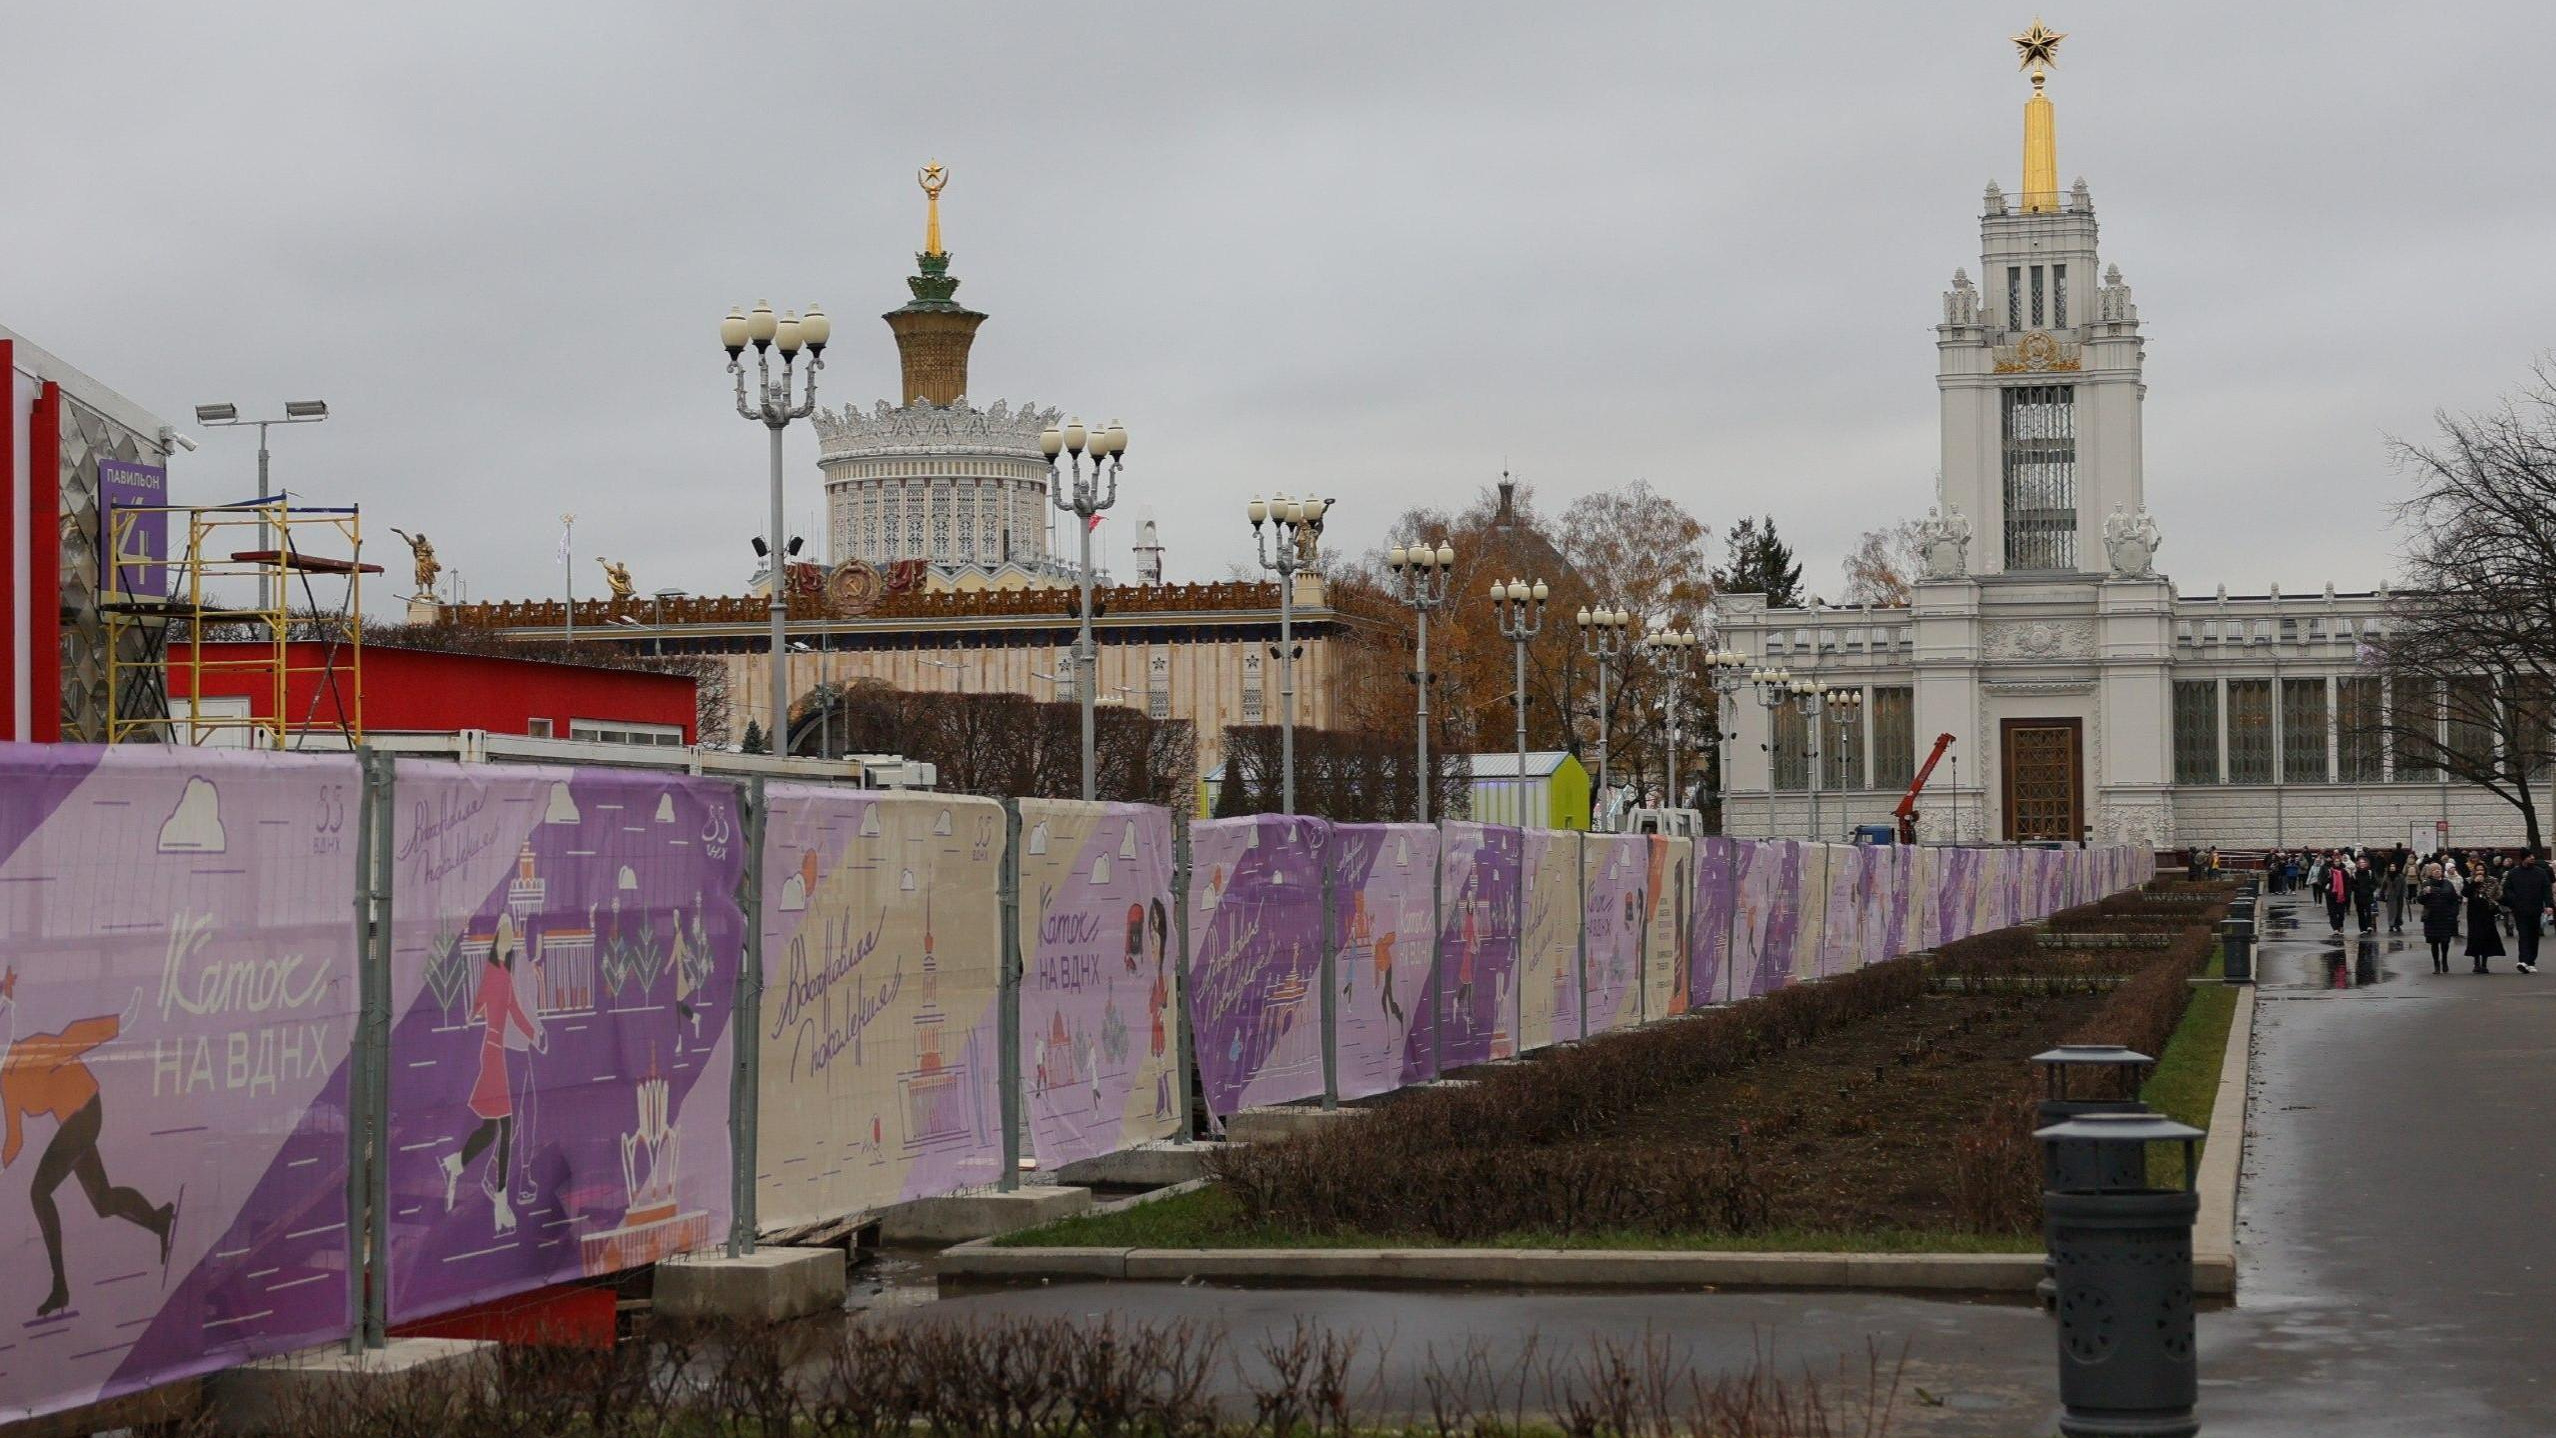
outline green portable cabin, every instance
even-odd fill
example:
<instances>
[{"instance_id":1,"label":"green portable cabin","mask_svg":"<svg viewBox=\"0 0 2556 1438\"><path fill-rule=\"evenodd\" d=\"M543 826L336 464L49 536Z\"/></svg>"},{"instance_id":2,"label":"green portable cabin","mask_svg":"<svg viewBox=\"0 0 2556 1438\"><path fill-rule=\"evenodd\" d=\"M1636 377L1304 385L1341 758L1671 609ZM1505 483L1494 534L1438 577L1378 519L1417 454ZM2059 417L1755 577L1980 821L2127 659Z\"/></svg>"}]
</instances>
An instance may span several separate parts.
<instances>
[{"instance_id":1,"label":"green portable cabin","mask_svg":"<svg viewBox=\"0 0 2556 1438\"><path fill-rule=\"evenodd\" d=\"M1471 755L1471 819L1483 822L1517 825L1528 828L1584 830L1588 829L1592 787L1589 773L1569 751L1527 751L1523 777L1514 750Z\"/></svg>"}]
</instances>

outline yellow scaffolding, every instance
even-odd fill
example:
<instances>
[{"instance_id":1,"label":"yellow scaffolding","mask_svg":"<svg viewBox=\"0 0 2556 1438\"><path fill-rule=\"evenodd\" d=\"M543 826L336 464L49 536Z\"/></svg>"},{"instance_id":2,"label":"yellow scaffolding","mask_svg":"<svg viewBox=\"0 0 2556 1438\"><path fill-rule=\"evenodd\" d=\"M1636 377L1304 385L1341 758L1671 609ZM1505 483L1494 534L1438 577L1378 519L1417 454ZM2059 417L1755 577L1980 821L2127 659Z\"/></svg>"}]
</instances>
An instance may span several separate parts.
<instances>
[{"instance_id":1,"label":"yellow scaffolding","mask_svg":"<svg viewBox=\"0 0 2556 1438\"><path fill-rule=\"evenodd\" d=\"M236 747L299 748L310 733L333 735L349 746L362 741L362 576L382 569L362 562L359 510L298 505L280 498L220 506L115 506L109 519L110 555L99 604L109 627L108 742L165 742ZM248 698L245 713L208 713L207 699ZM182 532L184 548L163 555L159 547ZM254 676L246 684L222 682L235 675Z\"/></svg>"}]
</instances>

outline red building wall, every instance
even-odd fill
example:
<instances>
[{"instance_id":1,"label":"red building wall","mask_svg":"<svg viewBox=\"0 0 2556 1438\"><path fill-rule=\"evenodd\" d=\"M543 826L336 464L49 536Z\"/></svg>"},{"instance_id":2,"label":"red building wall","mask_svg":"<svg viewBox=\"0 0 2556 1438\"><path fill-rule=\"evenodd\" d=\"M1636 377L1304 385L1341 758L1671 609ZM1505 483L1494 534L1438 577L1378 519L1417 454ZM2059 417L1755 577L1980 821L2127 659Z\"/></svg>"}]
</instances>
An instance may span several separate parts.
<instances>
[{"instance_id":1,"label":"red building wall","mask_svg":"<svg viewBox=\"0 0 2556 1438\"><path fill-rule=\"evenodd\" d=\"M531 719L547 718L557 738L570 738L573 720L680 726L685 744L697 740L695 680L684 676L513 658L367 645L363 652L362 722L366 731L448 731L468 728L518 736L532 732ZM265 671L214 666L264 660L272 646L248 643L206 644L205 696L248 695L252 714L271 718L272 680ZM331 728L339 722L339 699L316 672L296 672L287 690L288 722ZM167 655L171 700L182 701L189 693L190 651L175 643ZM316 671L324 661L320 644L299 641L288 646L288 666L297 671ZM336 684L349 685L341 650Z\"/></svg>"}]
</instances>

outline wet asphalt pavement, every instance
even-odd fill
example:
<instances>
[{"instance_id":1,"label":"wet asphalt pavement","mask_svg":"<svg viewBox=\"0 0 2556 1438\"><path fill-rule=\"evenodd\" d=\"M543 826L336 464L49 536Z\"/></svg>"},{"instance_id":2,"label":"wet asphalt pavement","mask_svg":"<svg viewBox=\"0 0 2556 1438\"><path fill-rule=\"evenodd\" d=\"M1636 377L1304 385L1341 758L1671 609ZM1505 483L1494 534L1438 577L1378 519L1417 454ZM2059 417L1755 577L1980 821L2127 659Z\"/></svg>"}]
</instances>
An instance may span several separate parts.
<instances>
[{"instance_id":1,"label":"wet asphalt pavement","mask_svg":"<svg viewBox=\"0 0 2556 1438\"><path fill-rule=\"evenodd\" d=\"M2215 1435L2531 1435L2556 1433L2556 1386L2539 1331L2556 1299L2556 1232L2543 1209L2556 1140L2556 975L2518 976L2506 958L2492 975L2433 975L2419 935L2330 935L2321 909L2294 909L2284 896L2268 901L2253 1049L2250 1138L2239 1205L2239 1302L2200 1318L2203 1432ZM2051 1324L2031 1306L1872 1294L1624 1293L1258 1289L1094 1283L962 1295L908 1310L911 1314L1120 1315L1218 1323L1243 1352L1306 1318L1369 1337L1369 1381L1391 1406L1423 1408L1426 1369L1479 1349L1496 1371L1517 1372L1532 1353L1580 1355L1593 1338L1669 1340L1705 1371L1744 1369L1761 1354L1782 1370L1855 1375L1837 1388L1859 1392L1868 1352L1907 1357L1895 1434L2014 1435L2055 1432L2055 1341Z\"/></svg>"}]
</instances>

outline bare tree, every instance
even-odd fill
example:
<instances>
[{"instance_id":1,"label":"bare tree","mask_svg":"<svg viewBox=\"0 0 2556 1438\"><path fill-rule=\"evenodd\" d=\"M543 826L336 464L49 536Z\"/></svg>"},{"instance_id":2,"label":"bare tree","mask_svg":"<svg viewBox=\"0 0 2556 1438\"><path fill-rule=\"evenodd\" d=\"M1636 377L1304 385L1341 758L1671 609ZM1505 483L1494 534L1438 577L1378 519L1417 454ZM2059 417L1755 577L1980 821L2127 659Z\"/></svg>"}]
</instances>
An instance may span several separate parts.
<instances>
[{"instance_id":1,"label":"bare tree","mask_svg":"<svg viewBox=\"0 0 2556 1438\"><path fill-rule=\"evenodd\" d=\"M1846 604L1882 607L1906 607L1912 600L1914 583L1923 573L1923 550L1918 521L1904 520L1865 532L1843 562Z\"/></svg>"},{"instance_id":2,"label":"bare tree","mask_svg":"<svg viewBox=\"0 0 2556 1438\"><path fill-rule=\"evenodd\" d=\"M2556 692L2556 357L2542 360L2521 390L2487 412L2436 415L2441 434L2434 446L2392 441L2394 459L2414 482L2414 493L2396 505L2407 588L2388 605L2386 633L2372 642L2364 658L2387 675L2396 699L2377 724L2394 744L2399 771L2434 771L2489 792L2518 810L2530 846L2542 843L2536 792L2552 766L2549 695Z\"/></svg>"}]
</instances>

